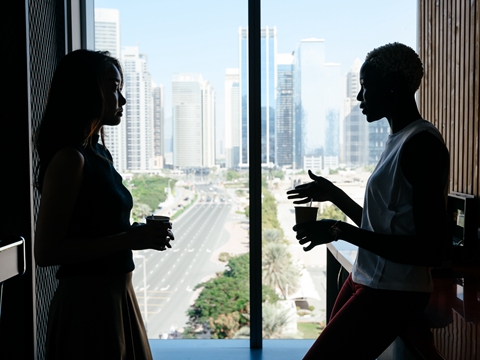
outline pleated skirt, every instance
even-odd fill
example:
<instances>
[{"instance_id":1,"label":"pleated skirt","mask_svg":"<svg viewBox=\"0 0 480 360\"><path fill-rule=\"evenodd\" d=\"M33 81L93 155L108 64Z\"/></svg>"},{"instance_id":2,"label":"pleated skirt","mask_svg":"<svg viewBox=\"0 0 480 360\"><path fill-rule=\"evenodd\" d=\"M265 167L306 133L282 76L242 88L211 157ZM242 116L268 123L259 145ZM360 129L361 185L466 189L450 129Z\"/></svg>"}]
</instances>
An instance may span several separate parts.
<instances>
[{"instance_id":1,"label":"pleated skirt","mask_svg":"<svg viewBox=\"0 0 480 360\"><path fill-rule=\"evenodd\" d=\"M153 360L145 329L132 284L132 272L125 274L92 278L88 277L77 277L61 278L49 309L46 345L46 360L84 360L88 359L137 360Z\"/></svg>"}]
</instances>

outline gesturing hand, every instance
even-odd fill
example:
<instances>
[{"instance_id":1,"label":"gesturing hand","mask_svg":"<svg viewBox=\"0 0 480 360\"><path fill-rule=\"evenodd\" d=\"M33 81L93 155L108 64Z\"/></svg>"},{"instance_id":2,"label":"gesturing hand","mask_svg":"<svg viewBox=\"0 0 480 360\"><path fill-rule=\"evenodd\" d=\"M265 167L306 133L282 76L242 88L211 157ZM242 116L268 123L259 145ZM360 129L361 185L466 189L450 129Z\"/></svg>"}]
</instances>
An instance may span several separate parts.
<instances>
[{"instance_id":1,"label":"gesturing hand","mask_svg":"<svg viewBox=\"0 0 480 360\"><path fill-rule=\"evenodd\" d=\"M292 229L297 232L296 238L301 246L309 242L311 243L306 246L307 247L303 247L304 251L309 251L318 245L329 243L333 241L337 240L338 232L336 232L336 227L338 222L336 220L324 219L324 220L308 222L299 224L296 224Z\"/></svg>"},{"instance_id":2,"label":"gesturing hand","mask_svg":"<svg viewBox=\"0 0 480 360\"><path fill-rule=\"evenodd\" d=\"M295 204L302 204L307 203L313 200L319 202L328 201L332 201L332 195L336 187L333 183L326 179L322 177L318 176L314 174L309 170L308 171L309 177L314 181L296 186L294 189L287 191L288 199L300 199L293 202Z\"/></svg>"}]
</instances>

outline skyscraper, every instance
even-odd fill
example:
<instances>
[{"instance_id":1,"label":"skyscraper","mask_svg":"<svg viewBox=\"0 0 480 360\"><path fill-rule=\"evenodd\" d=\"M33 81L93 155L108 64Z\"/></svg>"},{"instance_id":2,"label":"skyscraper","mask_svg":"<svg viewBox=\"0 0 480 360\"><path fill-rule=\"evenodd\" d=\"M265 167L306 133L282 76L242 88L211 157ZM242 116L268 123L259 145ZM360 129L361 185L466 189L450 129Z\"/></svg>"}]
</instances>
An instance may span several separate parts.
<instances>
[{"instance_id":1,"label":"skyscraper","mask_svg":"<svg viewBox=\"0 0 480 360\"><path fill-rule=\"evenodd\" d=\"M238 167L240 162L241 124L241 106L240 95L239 72L239 68L233 69L226 69L225 78L225 89L224 94L225 98L224 102L225 116L225 129L224 142L226 157L226 167L230 169Z\"/></svg>"},{"instance_id":2,"label":"skyscraper","mask_svg":"<svg viewBox=\"0 0 480 360\"><path fill-rule=\"evenodd\" d=\"M390 133L390 128L387 118L382 119L368 124L369 140L369 147L368 164L376 165L381 155L384 150L386 142Z\"/></svg>"},{"instance_id":3,"label":"skyscraper","mask_svg":"<svg viewBox=\"0 0 480 360\"><path fill-rule=\"evenodd\" d=\"M112 57L120 59L120 17L119 10L115 9L111 9L95 8L95 49L101 51L109 51ZM118 126L104 126L105 138L105 143L112 155L114 165L118 172L124 172L126 169L126 122L124 117Z\"/></svg>"},{"instance_id":4,"label":"skyscraper","mask_svg":"<svg viewBox=\"0 0 480 360\"><path fill-rule=\"evenodd\" d=\"M326 144L326 124L325 107L326 103L325 98L326 91L325 84L325 48L324 39L312 38L301 40L295 53L296 105L296 121L302 125L303 143L303 151L305 156L323 156Z\"/></svg>"},{"instance_id":5,"label":"skyscraper","mask_svg":"<svg viewBox=\"0 0 480 360\"><path fill-rule=\"evenodd\" d=\"M261 127L262 131L261 140L262 153L261 155L263 164L276 164L275 153L276 136L275 119L277 68L276 68L277 34L276 27L266 27L261 29L261 87L262 91L261 98ZM242 113L241 122L242 139L240 149L241 156L240 158L241 164L248 164L248 76L248 29L240 28L239 35L240 59L239 57L241 106Z\"/></svg>"},{"instance_id":6,"label":"skyscraper","mask_svg":"<svg viewBox=\"0 0 480 360\"><path fill-rule=\"evenodd\" d=\"M95 8L95 49L101 51L109 51L111 55L116 58L120 58L120 14L118 9Z\"/></svg>"},{"instance_id":7,"label":"skyscraper","mask_svg":"<svg viewBox=\"0 0 480 360\"><path fill-rule=\"evenodd\" d=\"M325 39L309 38L300 41L295 54L295 122L296 126L295 153L297 168L304 167L303 160L307 155L309 163L321 164L322 170L333 167L338 167L340 151L339 147L340 139L340 118L342 111L342 98L340 70L340 64L325 61ZM302 134L302 137L296 135Z\"/></svg>"},{"instance_id":8,"label":"skyscraper","mask_svg":"<svg viewBox=\"0 0 480 360\"><path fill-rule=\"evenodd\" d=\"M173 165L177 168L194 168L211 167L215 165L215 135L214 131L215 117L215 93L213 88L208 81L205 81L200 74L194 74L182 73L173 75L172 84L172 106L173 128Z\"/></svg>"},{"instance_id":9,"label":"skyscraper","mask_svg":"<svg viewBox=\"0 0 480 360\"><path fill-rule=\"evenodd\" d=\"M347 74L346 81L346 91L345 106L344 110L345 114L344 122L343 161L347 166L356 167L368 164L368 143L369 145L368 123L361 112L357 98L358 93L360 89L359 74L361 65L361 61L357 58L354 62L350 70Z\"/></svg>"},{"instance_id":10,"label":"skyscraper","mask_svg":"<svg viewBox=\"0 0 480 360\"><path fill-rule=\"evenodd\" d=\"M164 140L164 90L163 85L156 86L155 84L152 84L153 108L153 117L154 155L154 168L163 168L165 147Z\"/></svg>"},{"instance_id":11,"label":"skyscraper","mask_svg":"<svg viewBox=\"0 0 480 360\"><path fill-rule=\"evenodd\" d=\"M127 164L127 169L131 171L149 171L153 166L154 145L153 126L153 109L152 82L150 74L148 71L148 64L146 55L140 54L138 45L131 47L125 47L122 52L122 61L124 65L125 88L125 95L127 99L125 120L126 124Z\"/></svg>"},{"instance_id":12,"label":"skyscraper","mask_svg":"<svg viewBox=\"0 0 480 360\"><path fill-rule=\"evenodd\" d=\"M277 82L276 111L276 129L277 133L276 140L276 165L281 166L288 166L294 168L294 155L295 151L294 144L294 138L295 134L294 121L295 110L294 105L294 58L293 54L277 54L277 74L278 78Z\"/></svg>"}]
</instances>

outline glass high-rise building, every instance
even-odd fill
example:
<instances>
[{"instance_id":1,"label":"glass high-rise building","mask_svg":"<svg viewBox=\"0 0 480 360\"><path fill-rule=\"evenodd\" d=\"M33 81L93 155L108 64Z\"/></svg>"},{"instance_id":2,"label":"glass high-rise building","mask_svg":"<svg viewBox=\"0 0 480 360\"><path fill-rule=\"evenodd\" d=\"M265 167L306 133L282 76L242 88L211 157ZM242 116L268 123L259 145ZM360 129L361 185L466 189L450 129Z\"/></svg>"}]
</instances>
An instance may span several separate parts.
<instances>
[{"instance_id":1,"label":"glass high-rise building","mask_svg":"<svg viewBox=\"0 0 480 360\"><path fill-rule=\"evenodd\" d=\"M357 97L360 87L359 75L361 64L361 59L356 59L346 77L346 88L344 128L343 151L343 157L342 162L351 167L365 166L368 162L368 143L369 145L368 123L361 111Z\"/></svg>"},{"instance_id":2,"label":"glass high-rise building","mask_svg":"<svg viewBox=\"0 0 480 360\"><path fill-rule=\"evenodd\" d=\"M275 124L276 90L277 72L276 63L277 41L277 34L276 27L265 27L261 29L261 87L262 91L261 98L261 124L262 164L275 164L276 131ZM241 164L248 165L248 62L248 29L239 28L239 45L240 49L239 54L241 108L242 112L241 119L241 135L240 158Z\"/></svg>"},{"instance_id":3,"label":"glass high-rise building","mask_svg":"<svg viewBox=\"0 0 480 360\"><path fill-rule=\"evenodd\" d=\"M390 132L388 121L383 119L370 123L367 122L359 107L359 103L357 96L360 90L360 69L362 64L361 60L357 58L347 74L346 80L346 88L347 92L345 102L344 110L345 114L344 121L344 130L342 156L342 162L351 167L357 167L369 164L377 164Z\"/></svg>"},{"instance_id":4,"label":"glass high-rise building","mask_svg":"<svg viewBox=\"0 0 480 360\"><path fill-rule=\"evenodd\" d=\"M342 110L342 102L343 96L341 87L340 64L325 61L325 40L317 38L308 38L301 40L295 53L295 158L296 168L301 168L307 166L302 162L308 157L309 164L312 160L317 164L322 164L322 170L331 167L338 167L340 152L340 126Z\"/></svg>"},{"instance_id":5,"label":"glass high-rise building","mask_svg":"<svg viewBox=\"0 0 480 360\"><path fill-rule=\"evenodd\" d=\"M296 120L302 127L301 132L303 136L303 154L307 156L323 156L326 143L326 134L325 95L327 90L325 86L325 48L324 39L312 38L301 40L295 53L296 105Z\"/></svg>"},{"instance_id":6,"label":"glass high-rise building","mask_svg":"<svg viewBox=\"0 0 480 360\"><path fill-rule=\"evenodd\" d=\"M241 108L239 76L239 71L238 67L233 69L226 69L225 78L225 89L224 93L225 99L224 103L225 115L225 133L224 137L225 157L225 166L230 169L237 168L240 162L241 124Z\"/></svg>"},{"instance_id":7,"label":"glass high-rise building","mask_svg":"<svg viewBox=\"0 0 480 360\"><path fill-rule=\"evenodd\" d=\"M295 154L294 141L295 134L294 121L295 110L294 103L294 58L293 54L278 54L277 59L277 74L278 78L277 82L276 113L276 129L277 133L276 140L276 165L281 166L287 166L295 169L294 152Z\"/></svg>"},{"instance_id":8,"label":"glass high-rise building","mask_svg":"<svg viewBox=\"0 0 480 360\"><path fill-rule=\"evenodd\" d=\"M165 147L164 136L164 90L163 85L156 86L155 84L152 84L153 108L153 127L154 165L155 168L163 168L164 160Z\"/></svg>"},{"instance_id":9,"label":"glass high-rise building","mask_svg":"<svg viewBox=\"0 0 480 360\"><path fill-rule=\"evenodd\" d=\"M95 8L95 49L99 51L109 51L112 57L120 59L120 15L119 10L113 9ZM114 165L118 172L124 172L126 169L126 122L124 117L119 125L115 126L104 126L105 139L105 143L112 155Z\"/></svg>"},{"instance_id":10,"label":"glass high-rise building","mask_svg":"<svg viewBox=\"0 0 480 360\"><path fill-rule=\"evenodd\" d=\"M181 169L185 169L211 167L215 166L215 133L214 129L215 121L214 113L215 105L215 91L208 81L205 81L200 74L181 73L173 75L172 84L172 106L173 128L173 167Z\"/></svg>"},{"instance_id":11,"label":"glass high-rise building","mask_svg":"<svg viewBox=\"0 0 480 360\"><path fill-rule=\"evenodd\" d=\"M124 68L124 73L125 81L124 90L127 101L124 121L126 122L127 170L134 171L147 171L153 169L154 142L153 129L153 107L152 84L151 76L148 70L148 64L146 55L140 54L138 45L130 47L125 47L122 51L122 60Z\"/></svg>"}]
</instances>

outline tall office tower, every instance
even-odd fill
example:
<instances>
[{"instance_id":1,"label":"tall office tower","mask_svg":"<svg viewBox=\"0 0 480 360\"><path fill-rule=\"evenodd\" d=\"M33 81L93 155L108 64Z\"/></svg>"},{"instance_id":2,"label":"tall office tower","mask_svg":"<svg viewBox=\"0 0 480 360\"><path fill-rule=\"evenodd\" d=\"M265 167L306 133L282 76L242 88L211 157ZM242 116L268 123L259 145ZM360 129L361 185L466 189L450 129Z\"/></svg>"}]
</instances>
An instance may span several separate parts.
<instances>
[{"instance_id":1,"label":"tall office tower","mask_svg":"<svg viewBox=\"0 0 480 360\"><path fill-rule=\"evenodd\" d=\"M343 112L343 108L342 104L344 95L342 93L342 78L340 74L340 63L325 63L325 78L324 85L327 90L325 93L325 133L326 135L323 162L323 168L326 169L330 168L335 169L339 167L340 147L340 129L341 115Z\"/></svg>"},{"instance_id":2,"label":"tall office tower","mask_svg":"<svg viewBox=\"0 0 480 360\"><path fill-rule=\"evenodd\" d=\"M241 124L241 110L239 75L239 68L233 69L226 69L225 76L224 106L225 114L225 133L224 137L225 157L225 164L226 168L231 169L237 168L240 162Z\"/></svg>"},{"instance_id":3,"label":"tall office tower","mask_svg":"<svg viewBox=\"0 0 480 360\"><path fill-rule=\"evenodd\" d=\"M148 67L147 57L139 52L139 46L133 46L131 47L125 47L122 52L122 59L124 66L125 87L124 87L127 100L126 109L126 120L127 169L131 171L149 171L153 166L153 156L154 152L153 139L153 109L152 82Z\"/></svg>"},{"instance_id":4,"label":"tall office tower","mask_svg":"<svg viewBox=\"0 0 480 360\"><path fill-rule=\"evenodd\" d=\"M203 167L211 167L215 166L215 160L216 156L215 147L216 143L215 132L215 125L216 121L215 114L215 91L212 85L207 81L203 81L201 90L202 102L202 137Z\"/></svg>"},{"instance_id":5,"label":"tall office tower","mask_svg":"<svg viewBox=\"0 0 480 360\"><path fill-rule=\"evenodd\" d=\"M342 108L342 101L340 69L340 65L336 63L325 63L325 39L314 38L308 38L300 41L295 54L295 113L296 133L303 135L301 139L297 137L295 149L298 160L297 168L304 167L303 161L307 156L309 162L313 161L317 164L322 163L322 169L338 166L340 135L339 125ZM322 160L311 160L318 157Z\"/></svg>"},{"instance_id":6,"label":"tall office tower","mask_svg":"<svg viewBox=\"0 0 480 360\"><path fill-rule=\"evenodd\" d=\"M293 54L277 54L277 82L276 115L277 144L276 149L276 165L281 166L286 166L295 168L294 159L295 148L294 147L294 135L295 137L294 118L295 111L294 104L294 58Z\"/></svg>"},{"instance_id":7,"label":"tall office tower","mask_svg":"<svg viewBox=\"0 0 480 360\"><path fill-rule=\"evenodd\" d=\"M164 90L163 85L156 86L155 84L152 84L153 108L153 120L154 152L154 168L163 168L165 154L164 129Z\"/></svg>"},{"instance_id":8,"label":"tall office tower","mask_svg":"<svg viewBox=\"0 0 480 360\"><path fill-rule=\"evenodd\" d=\"M369 147L368 164L376 165L381 155L384 150L385 144L388 139L390 132L390 128L387 118L382 119L368 124L369 132Z\"/></svg>"},{"instance_id":9,"label":"tall office tower","mask_svg":"<svg viewBox=\"0 0 480 360\"><path fill-rule=\"evenodd\" d=\"M325 148L326 136L325 98L327 89L325 86L325 46L324 39L310 38L301 40L299 44L295 55L296 103L296 117L295 121L301 123L302 127L303 141L303 153L307 156L323 156Z\"/></svg>"},{"instance_id":10,"label":"tall office tower","mask_svg":"<svg viewBox=\"0 0 480 360\"><path fill-rule=\"evenodd\" d=\"M172 106L173 128L173 166L176 168L194 168L211 167L215 165L215 133L214 129L215 119L214 115L215 101L215 93L213 87L198 74L181 73L173 75L172 84Z\"/></svg>"},{"instance_id":11,"label":"tall office tower","mask_svg":"<svg viewBox=\"0 0 480 360\"><path fill-rule=\"evenodd\" d=\"M276 68L277 34L276 27L266 27L261 29L261 82L262 86L261 103L261 132L262 153L261 155L263 164L275 164L275 148L276 136L275 119L277 68ZM248 95L248 29L239 28L239 38L240 56L239 60L240 76L240 89L242 105L241 108L242 112L241 123L242 138L240 151L241 155L240 160L242 164L248 164Z\"/></svg>"},{"instance_id":12,"label":"tall office tower","mask_svg":"<svg viewBox=\"0 0 480 360\"><path fill-rule=\"evenodd\" d=\"M345 115L344 122L343 161L347 166L356 167L368 164L368 144L369 134L368 123L361 111L357 97L360 88L359 75L361 64L361 60L357 58L354 62L350 70L347 74L346 80L346 95L344 109Z\"/></svg>"},{"instance_id":13,"label":"tall office tower","mask_svg":"<svg viewBox=\"0 0 480 360\"><path fill-rule=\"evenodd\" d=\"M120 58L120 17L119 10L115 9L111 9L95 8L95 49L101 51L109 51L111 55L116 58ZM126 169L126 124L124 117L118 126L105 126L104 128L106 145L112 155L114 165L119 172L124 172Z\"/></svg>"}]
</instances>

